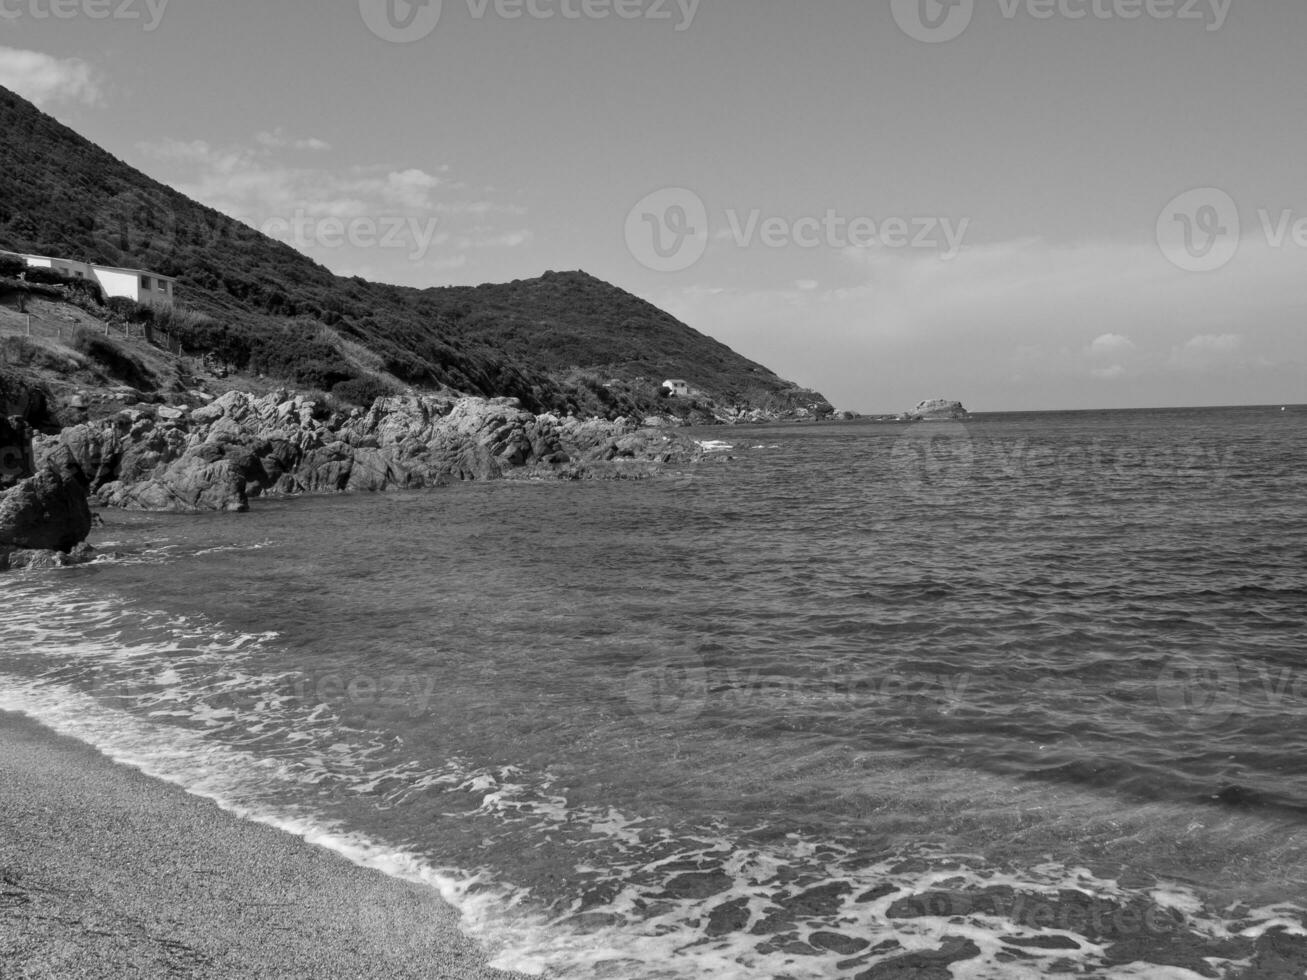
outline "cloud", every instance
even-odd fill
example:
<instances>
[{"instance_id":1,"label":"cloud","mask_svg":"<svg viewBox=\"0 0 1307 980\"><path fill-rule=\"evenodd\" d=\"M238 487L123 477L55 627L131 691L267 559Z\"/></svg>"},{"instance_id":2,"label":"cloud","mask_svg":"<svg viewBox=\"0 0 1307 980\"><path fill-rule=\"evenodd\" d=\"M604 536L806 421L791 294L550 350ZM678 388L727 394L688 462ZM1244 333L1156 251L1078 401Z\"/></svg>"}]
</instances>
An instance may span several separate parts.
<instances>
[{"instance_id":1,"label":"cloud","mask_svg":"<svg viewBox=\"0 0 1307 980\"><path fill-rule=\"evenodd\" d=\"M90 105L98 103L101 98L99 84L90 65L78 59L59 59L39 52L16 49L0 46L0 84L39 106L59 102L80 102Z\"/></svg>"},{"instance_id":2,"label":"cloud","mask_svg":"<svg viewBox=\"0 0 1307 980\"><path fill-rule=\"evenodd\" d=\"M1240 349L1243 343L1243 335L1229 334L1220 335L1201 335L1193 338L1187 342L1184 349L1191 352L1225 354L1232 353Z\"/></svg>"},{"instance_id":3,"label":"cloud","mask_svg":"<svg viewBox=\"0 0 1307 980\"><path fill-rule=\"evenodd\" d=\"M1167 366L1182 371L1208 372L1220 368L1228 368L1244 362L1237 357L1244 345L1244 336L1237 334L1205 334L1192 337L1183 345L1172 349Z\"/></svg>"},{"instance_id":4,"label":"cloud","mask_svg":"<svg viewBox=\"0 0 1307 980\"><path fill-rule=\"evenodd\" d=\"M290 149L304 151L321 152L331 150L331 145L325 141L317 138L295 138L287 137L282 126L273 131L261 131L255 136L256 141L262 146L274 149Z\"/></svg>"},{"instance_id":5,"label":"cloud","mask_svg":"<svg viewBox=\"0 0 1307 980\"><path fill-rule=\"evenodd\" d=\"M1110 381L1122 378L1126 373L1126 369L1123 365L1115 364L1107 368L1095 369L1091 372L1092 376L1100 380L1106 380Z\"/></svg>"},{"instance_id":6,"label":"cloud","mask_svg":"<svg viewBox=\"0 0 1307 980\"><path fill-rule=\"evenodd\" d=\"M1299 310L1307 307L1307 251L1261 247L1246 241L1236 261L1214 275L1192 274L1171 265L1152 239L1054 244L1029 238L975 244L947 262L930 252L908 249L856 250L833 258L823 287L806 292L792 287L723 289L713 276L731 274L725 263L715 266L713 248L694 271L698 284L662 287L646 297L757 361L786 366L786 375L818 388L840 405L871 411L900 410L936 393L995 408L1103 406L1101 381L1119 378L1129 383L1115 398L1147 404L1259 401L1270 391L1291 390L1307 359L1307 335L1298 328ZM1224 387L1218 396L1207 379L1202 385L1176 368L1193 370L1221 367ZM1275 350L1274 362L1255 353Z\"/></svg>"},{"instance_id":7,"label":"cloud","mask_svg":"<svg viewBox=\"0 0 1307 980\"><path fill-rule=\"evenodd\" d=\"M801 279L795 281L795 288L804 292L810 292L816 290L820 284L817 280L809 279Z\"/></svg>"},{"instance_id":8,"label":"cloud","mask_svg":"<svg viewBox=\"0 0 1307 980\"><path fill-rule=\"evenodd\" d=\"M191 175L178 186L182 192L256 228L275 218L290 219L302 213L310 218L349 218L435 211L432 193L441 183L440 178L417 168L399 171L379 165L347 168L337 171L319 167L289 166L278 161L272 150L294 147L274 139L255 139L259 146L217 148L202 140L186 142L168 139L137 145L140 151L156 159L186 166Z\"/></svg>"},{"instance_id":9,"label":"cloud","mask_svg":"<svg viewBox=\"0 0 1307 980\"><path fill-rule=\"evenodd\" d=\"M1135 344L1128 338L1119 334L1108 333L1101 336L1094 340L1090 346L1091 354L1111 354L1135 349Z\"/></svg>"},{"instance_id":10,"label":"cloud","mask_svg":"<svg viewBox=\"0 0 1307 980\"><path fill-rule=\"evenodd\" d=\"M333 167L326 142L292 136L282 128L257 133L248 144L216 145L204 140L167 139L138 144L137 149L169 172L161 175L183 193L297 249L338 272L367 269L379 280L421 286L432 284L432 275L475 265L475 249L520 247L533 241L532 231L521 226L522 207L463 197L466 188L447 177L448 166L396 168L382 163Z\"/></svg>"},{"instance_id":11,"label":"cloud","mask_svg":"<svg viewBox=\"0 0 1307 980\"><path fill-rule=\"evenodd\" d=\"M533 233L528 229L518 229L481 238L474 242L475 247L482 248L514 248L530 243L534 237Z\"/></svg>"},{"instance_id":12,"label":"cloud","mask_svg":"<svg viewBox=\"0 0 1307 980\"><path fill-rule=\"evenodd\" d=\"M440 178L419 169L410 169L400 172L392 172L386 176L386 192L391 199L405 206L413 208L429 208L431 203L430 193L441 183Z\"/></svg>"}]
</instances>

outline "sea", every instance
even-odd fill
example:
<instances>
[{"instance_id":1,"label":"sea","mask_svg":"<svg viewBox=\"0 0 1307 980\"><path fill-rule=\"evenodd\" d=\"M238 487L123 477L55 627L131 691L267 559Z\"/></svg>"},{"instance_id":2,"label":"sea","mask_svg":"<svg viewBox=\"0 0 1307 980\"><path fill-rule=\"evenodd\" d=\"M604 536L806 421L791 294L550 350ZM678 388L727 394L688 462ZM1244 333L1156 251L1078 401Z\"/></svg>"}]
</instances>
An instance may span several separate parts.
<instances>
[{"instance_id":1,"label":"sea","mask_svg":"<svg viewBox=\"0 0 1307 980\"><path fill-rule=\"evenodd\" d=\"M187 516L106 511L91 541L103 554L91 565L0 580L0 709L18 711L244 817L284 828L360 863L440 890L497 966L537 976L579 978L1043 977L1236 976L1259 936L1307 937L1307 408L1273 407L979 415L966 422L816 424L692 430L707 450L702 462L653 481L464 483L423 492L254 500L250 514Z\"/></svg>"}]
</instances>

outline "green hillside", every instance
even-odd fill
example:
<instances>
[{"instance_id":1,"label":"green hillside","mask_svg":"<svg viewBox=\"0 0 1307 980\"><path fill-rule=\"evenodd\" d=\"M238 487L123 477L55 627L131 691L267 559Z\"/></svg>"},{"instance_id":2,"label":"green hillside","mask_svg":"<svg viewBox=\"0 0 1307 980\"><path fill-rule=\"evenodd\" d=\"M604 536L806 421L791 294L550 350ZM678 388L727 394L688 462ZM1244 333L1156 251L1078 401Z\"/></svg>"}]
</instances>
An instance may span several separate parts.
<instances>
[{"instance_id":1,"label":"green hillside","mask_svg":"<svg viewBox=\"0 0 1307 980\"><path fill-rule=\"evenodd\" d=\"M178 301L202 316L175 325L191 354L217 351L235 368L325 389L352 380L430 388L444 386L472 394L517 396L529 407L611 416L667 409L668 402L657 397L657 384L668 377L686 378L718 404L780 409L825 404L820 395L797 387L638 298L582 272L555 273L505 284L419 290L338 277L300 253L165 186L123 163L7 90L0 87L0 248L155 271L179 279Z\"/></svg>"}]
</instances>

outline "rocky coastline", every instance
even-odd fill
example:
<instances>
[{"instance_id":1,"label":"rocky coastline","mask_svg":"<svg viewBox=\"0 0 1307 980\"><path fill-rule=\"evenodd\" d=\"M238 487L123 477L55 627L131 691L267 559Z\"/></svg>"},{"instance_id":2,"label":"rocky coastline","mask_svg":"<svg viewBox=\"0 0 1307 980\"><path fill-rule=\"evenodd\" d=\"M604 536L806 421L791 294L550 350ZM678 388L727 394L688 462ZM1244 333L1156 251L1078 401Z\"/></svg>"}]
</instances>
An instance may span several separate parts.
<instances>
[{"instance_id":1,"label":"rocky coastline","mask_svg":"<svg viewBox=\"0 0 1307 980\"><path fill-rule=\"evenodd\" d=\"M681 472L702 458L701 446L675 431L648 429L631 420L591 420L530 413L515 399L424 395L378 399L368 411L334 412L322 403L282 390L261 397L234 390L202 407L139 404L100 420L71 426L52 436L34 435L20 418L5 420L0 442L5 448L5 482L0 482L0 569L57 566L88 557L85 542L92 526L91 506L180 513L243 512L255 497L429 488L469 480L544 480L648 479Z\"/></svg>"}]
</instances>

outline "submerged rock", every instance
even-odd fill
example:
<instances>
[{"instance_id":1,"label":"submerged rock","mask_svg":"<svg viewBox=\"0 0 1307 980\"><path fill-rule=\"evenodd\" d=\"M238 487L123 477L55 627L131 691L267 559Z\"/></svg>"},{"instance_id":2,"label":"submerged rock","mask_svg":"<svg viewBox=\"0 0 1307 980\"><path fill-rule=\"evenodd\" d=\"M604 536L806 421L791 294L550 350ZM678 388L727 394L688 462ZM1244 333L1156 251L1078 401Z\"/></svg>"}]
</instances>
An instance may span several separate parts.
<instances>
[{"instance_id":1,"label":"submerged rock","mask_svg":"<svg viewBox=\"0 0 1307 980\"><path fill-rule=\"evenodd\" d=\"M92 562L97 556L97 552L84 542L67 553L49 550L36 550L10 549L0 545L0 571L13 570L47 570Z\"/></svg>"}]
</instances>

